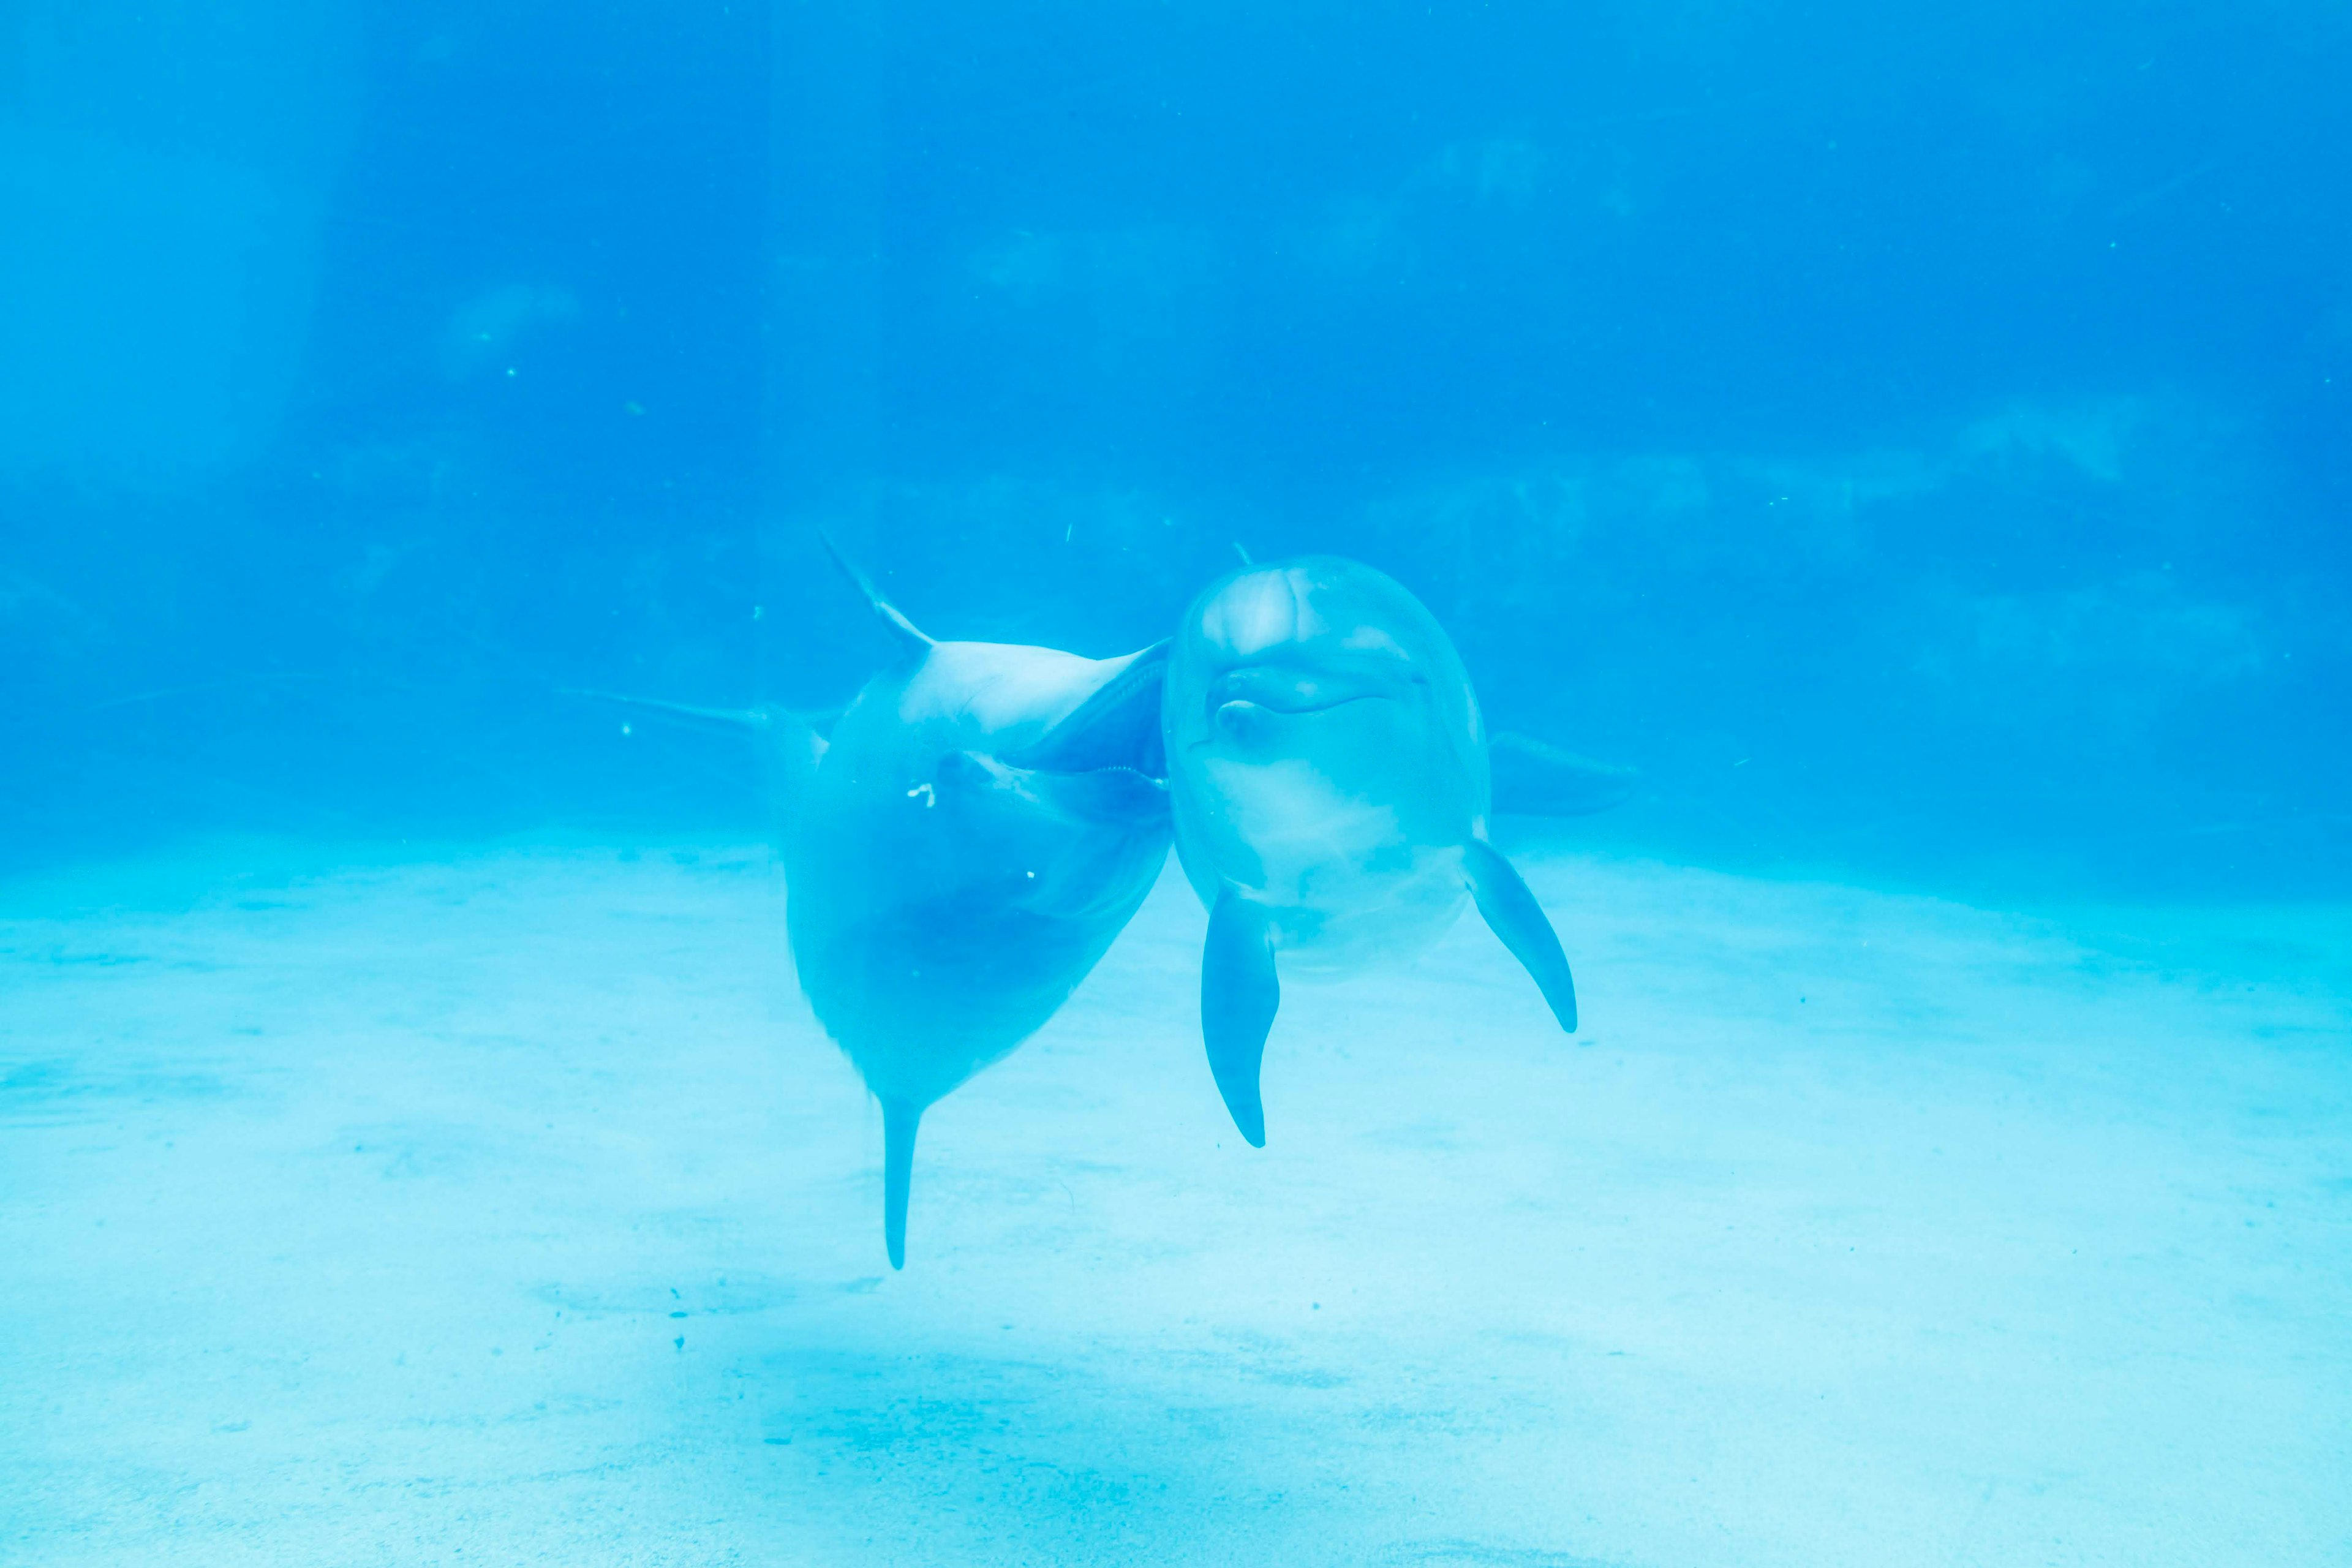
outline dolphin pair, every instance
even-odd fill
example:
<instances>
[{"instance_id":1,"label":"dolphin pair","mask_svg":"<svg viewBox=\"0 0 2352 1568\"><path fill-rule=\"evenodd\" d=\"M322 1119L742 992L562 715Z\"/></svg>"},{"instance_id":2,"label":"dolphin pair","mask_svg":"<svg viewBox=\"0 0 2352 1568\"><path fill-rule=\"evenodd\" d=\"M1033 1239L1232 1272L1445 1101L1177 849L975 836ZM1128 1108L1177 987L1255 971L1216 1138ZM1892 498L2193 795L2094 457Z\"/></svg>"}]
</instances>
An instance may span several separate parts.
<instances>
[{"instance_id":1,"label":"dolphin pair","mask_svg":"<svg viewBox=\"0 0 2352 1568\"><path fill-rule=\"evenodd\" d=\"M1212 912L1202 973L1202 1025L1215 1081L1244 1138L1264 1144L1258 1068L1280 995L1276 963L1303 978L1339 977L1433 942L1470 897L1532 973L1566 1028L1574 1028L1573 986L1558 942L1533 896L1484 837L1490 794L1488 744L1462 662L1436 622L1404 589L1372 569L1331 557L1247 567L1211 585L1171 643L1102 661L1039 647L932 640L834 552L896 644L894 658L837 718L625 700L755 732L778 807L791 948L803 994L882 1105L885 1133L885 1237L891 1266L901 1268L915 1137L924 1110L1043 1026L1101 957L1156 881L1172 834L1188 877ZM1632 776L1519 737L1496 736L1517 808L1555 816L1602 808L1622 796Z\"/></svg>"}]
</instances>

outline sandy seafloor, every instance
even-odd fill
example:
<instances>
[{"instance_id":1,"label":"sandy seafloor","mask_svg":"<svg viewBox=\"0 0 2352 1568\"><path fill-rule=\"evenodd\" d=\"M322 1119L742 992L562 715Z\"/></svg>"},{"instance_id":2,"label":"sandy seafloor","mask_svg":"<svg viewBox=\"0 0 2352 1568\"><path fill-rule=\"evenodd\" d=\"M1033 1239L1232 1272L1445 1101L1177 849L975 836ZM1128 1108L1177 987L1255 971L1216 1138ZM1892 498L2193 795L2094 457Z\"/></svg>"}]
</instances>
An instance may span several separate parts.
<instances>
[{"instance_id":1,"label":"sandy seafloor","mask_svg":"<svg viewBox=\"0 0 2352 1568\"><path fill-rule=\"evenodd\" d=\"M559 845L257 870L249 846L15 884L0 896L0 1561L40 1564L1361 1563L1382 1564L2311 1564L2352 1562L2352 927L2342 909L1992 913L1942 901L1599 858L1523 860L1576 962L1587 1027L1571 1042L1475 916L1410 970L1339 988L1290 988L1268 1062L1269 1149L1249 1151L1225 1122L1196 1039L1198 905L1173 874L1060 1018L927 1118L905 1273L881 1256L878 1114L793 990L765 854L704 844L637 853Z\"/></svg>"}]
</instances>

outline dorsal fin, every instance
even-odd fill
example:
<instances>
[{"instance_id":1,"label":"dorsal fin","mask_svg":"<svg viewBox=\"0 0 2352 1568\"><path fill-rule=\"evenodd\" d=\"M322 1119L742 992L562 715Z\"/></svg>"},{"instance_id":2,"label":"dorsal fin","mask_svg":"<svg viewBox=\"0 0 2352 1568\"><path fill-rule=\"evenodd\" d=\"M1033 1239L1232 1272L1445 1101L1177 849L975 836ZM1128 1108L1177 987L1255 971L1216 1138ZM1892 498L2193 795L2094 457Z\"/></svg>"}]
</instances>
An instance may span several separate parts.
<instances>
[{"instance_id":1,"label":"dorsal fin","mask_svg":"<svg viewBox=\"0 0 2352 1568\"><path fill-rule=\"evenodd\" d=\"M881 597L871 583L845 555L828 534L820 530L819 535L829 555L866 599L877 617L895 638L910 653L919 654L935 646L935 640L919 630L900 611Z\"/></svg>"},{"instance_id":2,"label":"dorsal fin","mask_svg":"<svg viewBox=\"0 0 2352 1568\"><path fill-rule=\"evenodd\" d=\"M830 730L842 714L835 711L797 712L769 705L740 709L706 707L583 689L562 689L564 694L652 712L665 719L748 733L755 742L771 813L772 841L781 847L814 768L828 749Z\"/></svg>"}]
</instances>

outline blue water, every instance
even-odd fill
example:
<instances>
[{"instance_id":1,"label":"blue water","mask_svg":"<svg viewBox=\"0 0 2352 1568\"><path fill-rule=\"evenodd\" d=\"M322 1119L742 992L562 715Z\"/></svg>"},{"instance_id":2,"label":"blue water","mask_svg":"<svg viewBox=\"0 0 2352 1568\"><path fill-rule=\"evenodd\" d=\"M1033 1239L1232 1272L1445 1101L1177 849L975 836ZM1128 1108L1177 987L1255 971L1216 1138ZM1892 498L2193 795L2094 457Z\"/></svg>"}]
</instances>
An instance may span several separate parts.
<instances>
[{"instance_id":1,"label":"blue water","mask_svg":"<svg viewBox=\"0 0 2352 1568\"><path fill-rule=\"evenodd\" d=\"M2336 4L1328 5L16 0L0 14L0 1556L14 1561L1875 1563L2346 1562L2352 1242L2352 12ZM1264 1155L1241 1148L1198 1056L1200 905L1171 868L1061 1015L927 1120L907 1273L880 1257L881 1121L794 987L778 889L774 782L740 732L629 716L585 690L729 710L836 709L893 657L821 533L933 636L1118 655L1157 641L1235 556L1346 555L1395 577L1457 644L1489 724L1640 775L1613 810L1496 826L1575 963L1587 1045L1559 1044L1527 979L1472 916L1419 962L1282 1004Z\"/></svg>"}]
</instances>

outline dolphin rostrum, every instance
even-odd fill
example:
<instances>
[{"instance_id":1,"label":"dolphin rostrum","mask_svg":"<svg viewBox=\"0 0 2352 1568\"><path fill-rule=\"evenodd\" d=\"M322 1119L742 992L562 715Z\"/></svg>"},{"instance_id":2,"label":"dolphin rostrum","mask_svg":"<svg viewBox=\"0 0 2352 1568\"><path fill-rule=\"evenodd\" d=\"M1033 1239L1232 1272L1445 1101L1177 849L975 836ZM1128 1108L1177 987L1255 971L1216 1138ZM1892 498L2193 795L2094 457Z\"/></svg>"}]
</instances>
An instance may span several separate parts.
<instances>
[{"instance_id":1,"label":"dolphin rostrum","mask_svg":"<svg viewBox=\"0 0 2352 1568\"><path fill-rule=\"evenodd\" d=\"M1202 973L1202 1025L1214 1081L1244 1139L1264 1146L1261 1058L1279 1002L1278 971L1303 979L1338 979L1426 947L1450 927L1466 897L1533 978L1564 1031L1577 1026L1570 967L1542 910L1516 870L1486 840L1491 791L1487 737L1464 664L1436 619L1399 584L1368 566L1331 556L1244 565L1214 583L1193 602L1178 633L1164 684L1162 722L1177 851L1187 877L1211 912ZM1527 790L1537 809L1608 805L1615 771L1528 742L1513 763L1538 775L1549 760L1566 782Z\"/></svg>"},{"instance_id":2,"label":"dolphin rostrum","mask_svg":"<svg viewBox=\"0 0 2352 1568\"><path fill-rule=\"evenodd\" d=\"M896 655L821 736L803 718L776 710L670 710L682 717L743 725L759 733L780 805L788 938L803 994L881 1104L885 1135L885 1238L891 1267L901 1268L913 1151L922 1111L982 1068L1007 1055L1054 1015L1134 914L1165 863L1171 831L1157 715L1167 644L1099 661L1042 647L932 640L835 552L897 645Z\"/></svg>"}]
</instances>

